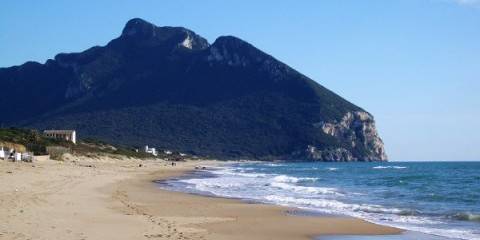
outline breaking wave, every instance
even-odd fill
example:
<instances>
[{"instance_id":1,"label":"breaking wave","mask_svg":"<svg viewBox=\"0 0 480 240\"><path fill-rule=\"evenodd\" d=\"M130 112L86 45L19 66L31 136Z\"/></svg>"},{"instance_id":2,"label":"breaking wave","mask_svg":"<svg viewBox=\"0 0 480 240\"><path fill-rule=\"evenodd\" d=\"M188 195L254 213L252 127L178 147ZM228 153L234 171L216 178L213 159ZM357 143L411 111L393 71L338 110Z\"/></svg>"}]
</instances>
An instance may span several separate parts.
<instances>
[{"instance_id":1,"label":"breaking wave","mask_svg":"<svg viewBox=\"0 0 480 240\"><path fill-rule=\"evenodd\" d=\"M373 169L405 169L408 167L402 166L377 166L373 167Z\"/></svg>"}]
</instances>

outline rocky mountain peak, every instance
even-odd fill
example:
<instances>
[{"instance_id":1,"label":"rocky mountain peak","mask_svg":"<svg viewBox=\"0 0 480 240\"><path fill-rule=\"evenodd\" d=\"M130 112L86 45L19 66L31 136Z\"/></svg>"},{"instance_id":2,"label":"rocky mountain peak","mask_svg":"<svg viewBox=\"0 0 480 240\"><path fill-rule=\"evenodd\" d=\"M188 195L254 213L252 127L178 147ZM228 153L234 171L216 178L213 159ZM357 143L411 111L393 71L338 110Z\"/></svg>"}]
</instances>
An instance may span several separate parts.
<instances>
[{"instance_id":1,"label":"rocky mountain peak","mask_svg":"<svg viewBox=\"0 0 480 240\"><path fill-rule=\"evenodd\" d=\"M245 66L251 63L256 62L262 62L265 58L266 54L247 42L239 38L232 36L221 36L211 45L207 59L210 62L215 62L224 63L233 66Z\"/></svg>"},{"instance_id":2,"label":"rocky mountain peak","mask_svg":"<svg viewBox=\"0 0 480 240\"><path fill-rule=\"evenodd\" d=\"M122 32L122 35L127 36L155 36L155 30L156 26L155 25L144 20L139 18L136 18L129 20L126 24Z\"/></svg>"},{"instance_id":3,"label":"rocky mountain peak","mask_svg":"<svg viewBox=\"0 0 480 240\"><path fill-rule=\"evenodd\" d=\"M221 47L226 47L236 49L240 48L243 46L250 45L250 44L243 40L239 38L232 36L219 36L215 41L212 46Z\"/></svg>"},{"instance_id":4,"label":"rocky mountain peak","mask_svg":"<svg viewBox=\"0 0 480 240\"><path fill-rule=\"evenodd\" d=\"M192 50L201 50L209 47L208 41L190 30L182 27L171 27L167 26L163 27L159 27L151 23L139 18L134 18L127 22L123 30L120 38L133 40L139 43L143 43L147 42L149 46L155 45L170 44L183 47Z\"/></svg>"}]
</instances>

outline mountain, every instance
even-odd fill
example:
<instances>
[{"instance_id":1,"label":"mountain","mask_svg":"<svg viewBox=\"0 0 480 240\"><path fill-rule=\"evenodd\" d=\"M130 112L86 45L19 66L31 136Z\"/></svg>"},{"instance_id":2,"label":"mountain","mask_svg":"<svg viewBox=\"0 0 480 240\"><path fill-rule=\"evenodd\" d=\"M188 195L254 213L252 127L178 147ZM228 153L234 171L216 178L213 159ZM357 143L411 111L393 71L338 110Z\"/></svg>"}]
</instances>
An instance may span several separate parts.
<instances>
[{"instance_id":1,"label":"mountain","mask_svg":"<svg viewBox=\"0 0 480 240\"><path fill-rule=\"evenodd\" d=\"M309 160L334 161L367 161L387 159L382 142L377 133L373 116L361 108L349 102L283 63L242 40L232 36L221 36L212 44L192 31L181 27L159 27L137 18L128 21L120 36L104 46L96 46L79 53L62 53L44 63L28 62L23 65L0 69L0 82L4 88L0 100L4 113L1 120L3 126L29 127L40 129L76 129L82 138L92 137L118 144L139 146L146 144L160 148L218 158Z\"/></svg>"}]
</instances>

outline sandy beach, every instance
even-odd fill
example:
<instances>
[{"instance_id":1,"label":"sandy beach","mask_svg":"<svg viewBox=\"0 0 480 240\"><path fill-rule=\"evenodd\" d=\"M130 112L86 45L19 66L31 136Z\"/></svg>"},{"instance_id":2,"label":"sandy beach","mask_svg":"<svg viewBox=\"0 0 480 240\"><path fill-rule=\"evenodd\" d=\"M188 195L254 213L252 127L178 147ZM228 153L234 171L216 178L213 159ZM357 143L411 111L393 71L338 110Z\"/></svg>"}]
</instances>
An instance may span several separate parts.
<instances>
[{"instance_id":1,"label":"sandy beach","mask_svg":"<svg viewBox=\"0 0 480 240\"><path fill-rule=\"evenodd\" d=\"M0 161L0 239L166 239L257 239L294 240L309 239L322 235L343 234L356 235L390 234L401 233L399 229L381 226L354 218L334 217L295 216L287 213L289 209L283 207L261 204L250 204L238 200L207 197L162 190L152 181L181 175L186 172L193 170L196 165L216 165L215 161L194 161L180 162L175 167L164 161L146 161L105 157L94 159L82 157L72 157L64 162L50 160L32 163L17 163Z\"/></svg>"}]
</instances>

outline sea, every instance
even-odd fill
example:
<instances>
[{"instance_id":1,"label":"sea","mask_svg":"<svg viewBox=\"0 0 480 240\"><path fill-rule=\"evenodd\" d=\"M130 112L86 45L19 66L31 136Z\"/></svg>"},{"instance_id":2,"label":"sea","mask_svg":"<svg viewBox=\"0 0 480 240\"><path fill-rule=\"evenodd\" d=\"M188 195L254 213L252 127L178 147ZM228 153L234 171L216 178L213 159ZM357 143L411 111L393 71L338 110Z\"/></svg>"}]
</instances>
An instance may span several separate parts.
<instances>
[{"instance_id":1,"label":"sea","mask_svg":"<svg viewBox=\"0 0 480 240\"><path fill-rule=\"evenodd\" d=\"M352 163L298 162L293 163L281 162L247 162L243 163L228 163L223 166L196 171L182 178L172 179L162 182L159 186L166 189L197 194L239 199L249 201L287 206L297 209L296 214L304 214L350 216L363 219L373 223L396 227L408 230L404 236L384 236L380 239L470 239L480 240L480 162L386 162ZM376 238L361 238L357 236L345 236L337 239L378 239Z\"/></svg>"}]
</instances>

